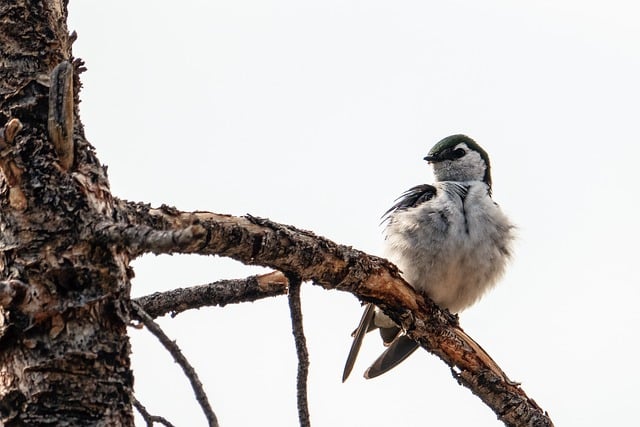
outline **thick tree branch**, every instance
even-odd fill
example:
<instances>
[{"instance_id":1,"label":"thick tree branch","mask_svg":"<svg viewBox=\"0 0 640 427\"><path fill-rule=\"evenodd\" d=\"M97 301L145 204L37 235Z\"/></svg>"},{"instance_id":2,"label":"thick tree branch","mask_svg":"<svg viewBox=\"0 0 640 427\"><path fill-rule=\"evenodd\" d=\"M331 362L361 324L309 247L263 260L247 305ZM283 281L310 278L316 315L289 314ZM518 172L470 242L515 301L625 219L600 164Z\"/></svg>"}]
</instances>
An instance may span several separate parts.
<instances>
[{"instance_id":1,"label":"thick tree branch","mask_svg":"<svg viewBox=\"0 0 640 427\"><path fill-rule=\"evenodd\" d=\"M180 365L191 384L196 398L202 409L210 427L218 427L218 423L217 418L211 407L203 387L194 369L174 341L172 341L144 310L136 303L132 301L131 307L135 317L139 319L152 334L155 335L162 344L169 352L173 357L176 363Z\"/></svg>"},{"instance_id":2,"label":"thick tree branch","mask_svg":"<svg viewBox=\"0 0 640 427\"><path fill-rule=\"evenodd\" d=\"M296 274L301 280L314 282L326 288L347 291L364 301L375 303L389 316L406 330L408 336L420 343L422 347L439 357L452 368L456 379L484 401L507 426L553 426L552 422L543 410L515 383L511 381L485 351L460 328L456 317L438 308L434 303L418 294L401 278L397 268L387 261L293 227L250 216L239 217L203 212L186 213L164 206L158 209L152 209L145 205L117 201L120 223L96 225L93 233L98 243L118 245L136 255L146 252L165 253L192 253L227 256L247 264L260 265Z\"/></svg>"},{"instance_id":3,"label":"thick tree branch","mask_svg":"<svg viewBox=\"0 0 640 427\"><path fill-rule=\"evenodd\" d=\"M288 281L283 273L276 271L267 274L251 276L244 279L223 280L208 284L184 288L179 288L164 292L160 292L134 299L152 319L170 313L172 317L182 312L191 309L196 309L207 306L224 306L231 303L252 302L264 298L287 294Z\"/></svg>"}]
</instances>

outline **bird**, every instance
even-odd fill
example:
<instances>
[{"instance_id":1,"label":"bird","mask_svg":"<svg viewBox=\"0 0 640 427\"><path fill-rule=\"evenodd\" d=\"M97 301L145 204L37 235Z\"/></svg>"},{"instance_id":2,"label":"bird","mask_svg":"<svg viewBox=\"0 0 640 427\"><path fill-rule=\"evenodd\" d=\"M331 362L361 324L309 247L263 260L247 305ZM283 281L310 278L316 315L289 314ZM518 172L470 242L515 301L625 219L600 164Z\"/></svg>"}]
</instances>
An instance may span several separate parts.
<instances>
[{"instance_id":1,"label":"bird","mask_svg":"<svg viewBox=\"0 0 640 427\"><path fill-rule=\"evenodd\" d=\"M492 197L491 165L487 152L467 135L457 134L446 137L435 144L424 158L433 169L435 183L417 185L404 192L381 218L385 227L384 253L387 259L396 265L405 281L417 291L427 296L442 308L456 314L477 302L501 277L511 256L515 227ZM412 354L420 345L405 334L402 329L373 304L368 303L357 329L353 333L353 340L343 373L342 382L346 380L351 372L365 335L378 328L386 349L365 372L364 377L370 379L383 374L396 366Z\"/></svg>"}]
</instances>

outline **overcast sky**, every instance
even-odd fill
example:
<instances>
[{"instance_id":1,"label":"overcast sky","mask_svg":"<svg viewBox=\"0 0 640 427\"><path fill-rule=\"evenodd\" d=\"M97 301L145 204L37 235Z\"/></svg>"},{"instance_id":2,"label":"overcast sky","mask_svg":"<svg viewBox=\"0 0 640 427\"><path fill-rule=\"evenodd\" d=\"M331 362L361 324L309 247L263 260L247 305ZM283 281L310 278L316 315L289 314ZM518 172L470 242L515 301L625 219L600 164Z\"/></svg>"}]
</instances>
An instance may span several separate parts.
<instances>
[{"instance_id":1,"label":"overcast sky","mask_svg":"<svg viewBox=\"0 0 640 427\"><path fill-rule=\"evenodd\" d=\"M88 136L109 172L113 194L130 200L241 215L248 213L301 227L373 254L381 253L382 235L378 218L410 186L434 180L423 158L434 143L451 133L467 133L491 154L495 198L519 228L515 256L505 276L493 292L460 316L462 325L552 418L557 426L630 425L637 420L639 372L636 368L640 289L638 267L638 122L640 115L640 11L635 1L353 1L349 0L213 1L70 1L70 29L79 32L73 53L87 62L80 114ZM422 350L387 375L368 381L360 376L382 349L378 336L369 335L351 378L342 385L341 372L362 309L355 297L305 284L302 297L311 362L309 384L311 418L314 426L500 426L494 414L466 389L456 384L444 363ZM295 426L295 354L285 297L250 304L199 310L160 320L167 333L178 342L199 373L223 427L262 425ZM131 330L137 397L152 411L183 427L205 424L187 381L162 347L145 331ZM135 262L134 295L250 275L263 270L220 258L187 256L149 256Z\"/></svg>"}]
</instances>

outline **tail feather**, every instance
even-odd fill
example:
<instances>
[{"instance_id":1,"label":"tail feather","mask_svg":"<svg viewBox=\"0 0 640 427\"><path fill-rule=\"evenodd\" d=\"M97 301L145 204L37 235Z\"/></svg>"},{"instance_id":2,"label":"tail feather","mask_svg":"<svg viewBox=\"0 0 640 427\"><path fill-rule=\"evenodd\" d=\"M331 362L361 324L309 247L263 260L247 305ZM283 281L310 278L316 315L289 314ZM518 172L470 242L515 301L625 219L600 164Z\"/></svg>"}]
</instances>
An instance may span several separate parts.
<instances>
[{"instance_id":1,"label":"tail feather","mask_svg":"<svg viewBox=\"0 0 640 427\"><path fill-rule=\"evenodd\" d=\"M342 377L342 382L346 381L352 370L359 351L361 347L363 339L366 333L376 328L373 323L375 306L369 302L366 307L360 322L357 328L353 333L354 339L348 355Z\"/></svg>"},{"instance_id":2,"label":"tail feather","mask_svg":"<svg viewBox=\"0 0 640 427\"><path fill-rule=\"evenodd\" d=\"M385 373L399 364L412 354L420 345L405 335L399 335L383 353L378 358L364 374L365 378L369 379L374 378Z\"/></svg>"}]
</instances>

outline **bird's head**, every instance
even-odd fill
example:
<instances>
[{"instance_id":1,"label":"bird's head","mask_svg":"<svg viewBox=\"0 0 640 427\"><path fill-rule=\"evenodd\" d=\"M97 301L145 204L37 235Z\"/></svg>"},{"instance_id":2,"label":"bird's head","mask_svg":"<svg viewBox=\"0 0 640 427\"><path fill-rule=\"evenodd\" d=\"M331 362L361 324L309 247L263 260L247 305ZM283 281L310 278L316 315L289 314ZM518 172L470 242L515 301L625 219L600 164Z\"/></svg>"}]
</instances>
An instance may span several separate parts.
<instances>
[{"instance_id":1,"label":"bird's head","mask_svg":"<svg viewBox=\"0 0 640 427\"><path fill-rule=\"evenodd\" d=\"M475 141L464 135L453 135L445 138L440 141L432 148L424 159L433 165L435 177L439 181L469 181L476 180L485 182L490 190L491 184L490 163L488 155Z\"/></svg>"}]
</instances>

